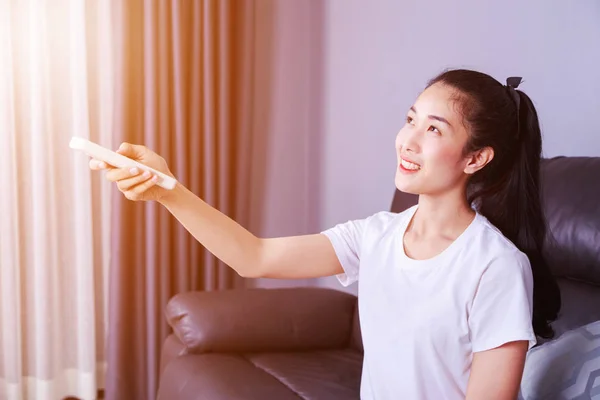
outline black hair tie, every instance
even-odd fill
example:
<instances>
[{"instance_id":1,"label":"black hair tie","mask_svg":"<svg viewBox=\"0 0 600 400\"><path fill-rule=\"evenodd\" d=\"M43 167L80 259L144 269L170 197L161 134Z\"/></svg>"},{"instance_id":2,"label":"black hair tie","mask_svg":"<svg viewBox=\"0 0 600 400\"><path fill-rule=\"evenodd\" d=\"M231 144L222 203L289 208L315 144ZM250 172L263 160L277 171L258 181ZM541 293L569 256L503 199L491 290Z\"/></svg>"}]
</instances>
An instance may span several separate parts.
<instances>
[{"instance_id":1,"label":"black hair tie","mask_svg":"<svg viewBox=\"0 0 600 400\"><path fill-rule=\"evenodd\" d=\"M520 85L522 81L522 77L507 77L505 88L506 87L509 94L513 100L516 106L517 114L516 112L517 118L517 138L521 137L520 136L520 96L515 89Z\"/></svg>"}]
</instances>

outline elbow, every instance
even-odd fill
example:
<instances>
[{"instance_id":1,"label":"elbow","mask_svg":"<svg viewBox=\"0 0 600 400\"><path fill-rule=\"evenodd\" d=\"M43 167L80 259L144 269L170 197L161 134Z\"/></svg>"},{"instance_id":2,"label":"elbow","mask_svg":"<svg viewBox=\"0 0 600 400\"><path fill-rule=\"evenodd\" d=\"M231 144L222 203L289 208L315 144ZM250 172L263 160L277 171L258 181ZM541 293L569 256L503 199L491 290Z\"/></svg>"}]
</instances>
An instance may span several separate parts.
<instances>
[{"instance_id":1,"label":"elbow","mask_svg":"<svg viewBox=\"0 0 600 400\"><path fill-rule=\"evenodd\" d=\"M263 268L261 268L259 264L250 263L243 268L237 271L237 273L243 278L247 278L252 279L263 278L267 276L263 272Z\"/></svg>"},{"instance_id":2,"label":"elbow","mask_svg":"<svg viewBox=\"0 0 600 400\"><path fill-rule=\"evenodd\" d=\"M263 256L264 252L263 250L264 246L264 241L258 238L258 242L256 246L254 246L255 250L253 255L248 262L244 263L239 270L235 271L243 278L248 278L252 279L263 278L267 276L267 272L268 268L265 266L267 265L265 257Z\"/></svg>"},{"instance_id":3,"label":"elbow","mask_svg":"<svg viewBox=\"0 0 600 400\"><path fill-rule=\"evenodd\" d=\"M263 276L259 273L253 270L244 270L246 269L243 270L238 272L238 275L243 278L248 279L253 279L262 278Z\"/></svg>"}]
</instances>

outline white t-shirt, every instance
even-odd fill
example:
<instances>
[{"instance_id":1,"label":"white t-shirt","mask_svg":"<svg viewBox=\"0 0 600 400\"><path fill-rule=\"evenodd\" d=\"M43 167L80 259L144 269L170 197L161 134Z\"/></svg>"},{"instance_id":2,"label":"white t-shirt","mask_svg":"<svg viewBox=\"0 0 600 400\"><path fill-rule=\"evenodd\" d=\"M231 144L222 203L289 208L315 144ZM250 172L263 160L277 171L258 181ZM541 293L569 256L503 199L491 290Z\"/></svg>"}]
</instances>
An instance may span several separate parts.
<instances>
[{"instance_id":1,"label":"white t-shirt","mask_svg":"<svg viewBox=\"0 0 600 400\"><path fill-rule=\"evenodd\" d=\"M536 342L532 322L533 278L528 258L482 215L477 213L472 223L451 245L438 255L426 260L413 260L404 253L403 239L406 228L418 206L414 206L401 213L381 212L361 220L349 221L322 232L330 239L345 272L337 277L345 287L358 280L359 311L364 350L364 358L361 385L361 399L465 399L473 353L491 349L514 340L528 340L530 349Z\"/></svg>"}]
</instances>

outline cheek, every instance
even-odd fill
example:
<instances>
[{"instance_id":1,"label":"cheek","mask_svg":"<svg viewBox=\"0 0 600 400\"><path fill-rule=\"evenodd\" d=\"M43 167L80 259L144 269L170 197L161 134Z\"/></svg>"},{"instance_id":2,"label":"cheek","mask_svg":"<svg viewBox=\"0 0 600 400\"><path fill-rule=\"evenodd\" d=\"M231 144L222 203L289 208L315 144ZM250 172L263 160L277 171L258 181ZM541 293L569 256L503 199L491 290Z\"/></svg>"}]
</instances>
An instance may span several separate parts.
<instances>
[{"instance_id":1,"label":"cheek","mask_svg":"<svg viewBox=\"0 0 600 400\"><path fill-rule=\"evenodd\" d=\"M441 140L433 140L428 143L428 146L423 146L423 152L428 165L437 170L443 169L444 171L451 172L459 169L462 171L461 165L462 159L462 148L458 147L453 144L449 145Z\"/></svg>"}]
</instances>

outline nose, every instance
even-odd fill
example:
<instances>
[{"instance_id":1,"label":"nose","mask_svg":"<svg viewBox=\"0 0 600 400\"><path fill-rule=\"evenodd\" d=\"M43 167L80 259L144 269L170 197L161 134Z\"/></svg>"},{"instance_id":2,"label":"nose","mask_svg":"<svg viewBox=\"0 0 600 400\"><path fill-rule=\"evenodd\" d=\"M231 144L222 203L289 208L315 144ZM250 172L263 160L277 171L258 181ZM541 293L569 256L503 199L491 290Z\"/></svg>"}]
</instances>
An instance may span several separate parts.
<instances>
[{"instance_id":1,"label":"nose","mask_svg":"<svg viewBox=\"0 0 600 400\"><path fill-rule=\"evenodd\" d=\"M420 148L419 139L420 136L417 128L413 127L406 127L400 131L397 137L397 147L399 150L402 149L406 152L418 153Z\"/></svg>"}]
</instances>

